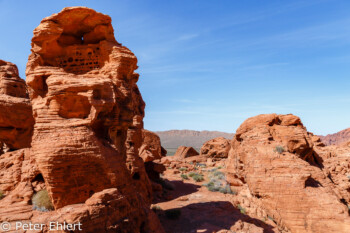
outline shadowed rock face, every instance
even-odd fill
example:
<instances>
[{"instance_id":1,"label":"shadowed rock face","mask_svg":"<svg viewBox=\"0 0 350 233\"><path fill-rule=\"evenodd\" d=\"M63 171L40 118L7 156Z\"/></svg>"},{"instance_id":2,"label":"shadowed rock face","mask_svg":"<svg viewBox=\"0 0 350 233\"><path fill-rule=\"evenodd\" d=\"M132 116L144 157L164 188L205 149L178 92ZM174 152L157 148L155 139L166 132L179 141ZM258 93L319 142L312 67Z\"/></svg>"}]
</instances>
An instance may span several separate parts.
<instances>
[{"instance_id":1,"label":"shadowed rock face","mask_svg":"<svg viewBox=\"0 0 350 233\"><path fill-rule=\"evenodd\" d=\"M1 158L17 157L17 166L11 168L11 174L21 174L21 178L16 177L17 184L7 185L5 198L0 201L0 205L11 202L22 190L26 190L26 198L19 201L22 209L13 210L13 216L20 210L29 214L22 219L43 222L54 220L82 221L84 232L163 232L158 220L149 208L151 197L151 186L145 170L143 161L139 156L139 149L142 143L143 118L145 105L136 83L140 75L134 72L137 67L137 58L128 48L121 46L115 39L110 17L84 7L71 7L44 19L34 31L32 42L32 52L29 57L26 70L28 90L35 122L31 148L10 154L4 154ZM30 196L41 188L47 189L56 211L43 214L31 210ZM6 215L0 211L0 221ZM0 163L2 172L7 168ZM8 179L13 179L14 175L9 175ZM31 163L32 170L28 171ZM13 220L10 216L6 220Z\"/></svg>"},{"instance_id":2,"label":"shadowed rock face","mask_svg":"<svg viewBox=\"0 0 350 233\"><path fill-rule=\"evenodd\" d=\"M317 154L313 141L313 135L308 133L298 117L291 115L266 114L247 119L238 129L234 138L231 143L232 147L229 153L229 159L227 168L229 181L232 185L241 186L248 186L250 191L260 202L262 206L279 224L292 232L350 232L350 220L347 207L342 200L341 196L332 180L326 177L323 168L323 161Z\"/></svg>"},{"instance_id":3,"label":"shadowed rock face","mask_svg":"<svg viewBox=\"0 0 350 233\"><path fill-rule=\"evenodd\" d=\"M25 81L19 78L17 66L9 62L0 60L0 132L0 141L5 144L10 150L25 148L30 146L33 129L34 120L32 114L32 110L26 87Z\"/></svg>"}]
</instances>

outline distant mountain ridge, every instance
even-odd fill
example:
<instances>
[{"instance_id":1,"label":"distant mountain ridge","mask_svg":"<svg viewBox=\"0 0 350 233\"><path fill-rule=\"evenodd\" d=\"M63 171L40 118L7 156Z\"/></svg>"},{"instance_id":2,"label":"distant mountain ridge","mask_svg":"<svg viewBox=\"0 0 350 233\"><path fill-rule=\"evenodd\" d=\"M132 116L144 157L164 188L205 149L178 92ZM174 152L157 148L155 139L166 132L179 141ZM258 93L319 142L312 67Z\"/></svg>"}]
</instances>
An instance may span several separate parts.
<instances>
[{"instance_id":1,"label":"distant mountain ridge","mask_svg":"<svg viewBox=\"0 0 350 233\"><path fill-rule=\"evenodd\" d=\"M200 148L203 144L205 142L211 139L218 137L224 137L228 139L232 139L234 135L233 133L229 133L217 131L210 131L180 130L169 130L167 131L157 131L154 133L158 134L161 140L161 143L164 148L176 148L180 146L191 146L195 148Z\"/></svg>"},{"instance_id":2,"label":"distant mountain ridge","mask_svg":"<svg viewBox=\"0 0 350 233\"><path fill-rule=\"evenodd\" d=\"M322 142L326 144L327 145L338 145L348 141L350 141L350 128L348 128L333 134L329 134L325 136L318 136L321 138Z\"/></svg>"}]
</instances>

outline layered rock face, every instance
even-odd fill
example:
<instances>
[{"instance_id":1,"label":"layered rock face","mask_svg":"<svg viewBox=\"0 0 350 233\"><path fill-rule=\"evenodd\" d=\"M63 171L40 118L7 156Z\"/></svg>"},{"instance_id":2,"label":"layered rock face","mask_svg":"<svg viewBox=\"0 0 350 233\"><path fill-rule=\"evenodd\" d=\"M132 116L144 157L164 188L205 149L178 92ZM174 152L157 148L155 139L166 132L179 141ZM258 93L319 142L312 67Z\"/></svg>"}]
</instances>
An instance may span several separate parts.
<instances>
[{"instance_id":1,"label":"layered rock face","mask_svg":"<svg viewBox=\"0 0 350 233\"><path fill-rule=\"evenodd\" d=\"M226 158L228 157L228 153L231 147L230 142L231 141L223 137L219 137L210 140L204 143L200 150L200 154L202 155L206 155L210 158L218 159L221 158Z\"/></svg>"},{"instance_id":2,"label":"layered rock face","mask_svg":"<svg viewBox=\"0 0 350 233\"><path fill-rule=\"evenodd\" d=\"M350 200L350 141L336 146L332 145L333 146L319 146L315 148L318 154L322 157L323 161L323 166L324 166L323 170L326 176L331 179L334 184L336 184L336 190L340 193L341 197L341 201L349 206Z\"/></svg>"},{"instance_id":3,"label":"layered rock face","mask_svg":"<svg viewBox=\"0 0 350 233\"><path fill-rule=\"evenodd\" d=\"M192 147L180 146L177 150L174 155L174 158L186 158L198 155L200 154Z\"/></svg>"},{"instance_id":4,"label":"layered rock face","mask_svg":"<svg viewBox=\"0 0 350 233\"><path fill-rule=\"evenodd\" d=\"M115 40L110 17L84 7L71 7L44 19L34 31L31 54L29 58L26 71L28 90L35 122L31 148L5 154L0 159L16 158L16 166L9 166L0 161L0 171L7 174L9 187L0 182L0 187L5 193L6 197L0 201L0 220L14 221L20 219L43 223L54 221L82 222L83 232L163 232L158 220L149 208L151 199L151 187L142 158L138 155L142 142L143 117L145 105L136 83L140 75L134 72L137 67L137 60L134 54ZM32 210L30 200L34 193L44 188L47 190L56 211L45 213ZM6 215L12 208L12 216ZM18 211L26 214L18 215Z\"/></svg>"},{"instance_id":5,"label":"layered rock face","mask_svg":"<svg viewBox=\"0 0 350 233\"><path fill-rule=\"evenodd\" d=\"M231 143L232 147L229 153L229 159L227 169L229 182L233 185L240 186L247 186L252 194L271 217L281 226L292 232L350 232L350 219L347 206L332 180L327 177L322 169L324 167L322 159L315 150L312 135L308 133L298 117L291 115L283 115L269 114L261 115L247 119L238 129L234 138Z\"/></svg>"},{"instance_id":6,"label":"layered rock face","mask_svg":"<svg viewBox=\"0 0 350 233\"><path fill-rule=\"evenodd\" d=\"M6 147L11 150L25 148L30 146L31 138L33 130L34 120L32 114L32 110L26 87L25 81L19 77L17 66L7 61L0 60L0 136L0 141L2 144L1 148Z\"/></svg>"}]
</instances>

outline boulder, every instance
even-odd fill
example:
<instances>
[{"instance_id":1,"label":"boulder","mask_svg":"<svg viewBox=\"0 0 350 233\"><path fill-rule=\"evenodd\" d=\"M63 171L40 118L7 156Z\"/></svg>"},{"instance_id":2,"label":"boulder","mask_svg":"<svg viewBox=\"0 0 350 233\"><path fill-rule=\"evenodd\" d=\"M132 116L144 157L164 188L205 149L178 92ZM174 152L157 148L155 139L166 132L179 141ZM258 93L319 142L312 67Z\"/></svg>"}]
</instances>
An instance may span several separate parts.
<instances>
[{"instance_id":1,"label":"boulder","mask_svg":"<svg viewBox=\"0 0 350 233\"><path fill-rule=\"evenodd\" d=\"M142 132L142 146L140 147L139 154L142 159L143 159L148 177L153 181L155 181L159 179L160 178L160 174L164 172L166 169L164 165L160 163L160 159L165 156L166 156L167 151L161 146L161 142L159 137L156 133L143 129Z\"/></svg>"},{"instance_id":2,"label":"boulder","mask_svg":"<svg viewBox=\"0 0 350 233\"><path fill-rule=\"evenodd\" d=\"M143 131L142 129L142 144L139 151L140 156L143 160L144 162L148 162L160 159L165 155L162 154L166 153L164 148L161 147L161 142L159 136L155 133L144 129Z\"/></svg>"},{"instance_id":3,"label":"boulder","mask_svg":"<svg viewBox=\"0 0 350 233\"><path fill-rule=\"evenodd\" d=\"M307 132L300 119L293 115L265 114L247 119L238 129L231 143L232 148L229 153L227 169L229 183L236 186L246 186L254 197L259 201L270 217L274 219L280 226L293 232L350 232L350 220L348 209L337 190L335 185L330 178L326 177L323 170L324 162L315 149L311 134Z\"/></svg>"},{"instance_id":4,"label":"boulder","mask_svg":"<svg viewBox=\"0 0 350 233\"><path fill-rule=\"evenodd\" d=\"M200 154L192 147L180 146L177 150L174 155L174 158L186 158L198 155Z\"/></svg>"},{"instance_id":5,"label":"boulder","mask_svg":"<svg viewBox=\"0 0 350 233\"><path fill-rule=\"evenodd\" d=\"M200 154L202 155L206 155L209 158L217 159L222 158L226 158L228 157L228 153L231 147L230 142L231 141L223 137L218 137L213 139L212 139L204 143L200 150Z\"/></svg>"}]
</instances>

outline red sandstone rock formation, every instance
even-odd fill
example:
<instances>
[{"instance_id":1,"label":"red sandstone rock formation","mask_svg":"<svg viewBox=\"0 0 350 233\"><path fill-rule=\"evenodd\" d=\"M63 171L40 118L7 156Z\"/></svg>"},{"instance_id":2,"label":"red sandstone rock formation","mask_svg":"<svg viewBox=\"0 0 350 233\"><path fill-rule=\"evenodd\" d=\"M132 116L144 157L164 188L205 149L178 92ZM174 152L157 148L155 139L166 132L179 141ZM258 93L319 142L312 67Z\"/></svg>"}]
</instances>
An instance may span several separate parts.
<instances>
[{"instance_id":1,"label":"red sandstone rock formation","mask_svg":"<svg viewBox=\"0 0 350 233\"><path fill-rule=\"evenodd\" d=\"M32 105L35 122L31 148L3 154L0 158L0 172L1 177L0 188L7 195L0 202L0 221L14 222L19 220L43 223L53 221L82 222L84 232L163 232L158 220L149 208L151 199L151 186L142 160L139 156L139 149L142 143L142 130L145 105L136 84L139 75L134 72L137 67L137 60L133 53L115 40L110 17L84 7L70 7L42 20L41 24L35 29L32 41L32 50L26 69L28 90ZM32 209L31 198L34 193L43 188L47 189L56 211L43 213Z\"/></svg>"},{"instance_id":2,"label":"red sandstone rock formation","mask_svg":"<svg viewBox=\"0 0 350 233\"><path fill-rule=\"evenodd\" d=\"M332 180L332 182L336 184L336 190L341 197L341 201L345 204L349 205L350 201L350 141L336 146L335 145L329 146L318 146L314 148L321 157L322 157L323 161L323 166L324 166L323 170L325 174L328 178Z\"/></svg>"},{"instance_id":3,"label":"red sandstone rock formation","mask_svg":"<svg viewBox=\"0 0 350 233\"><path fill-rule=\"evenodd\" d=\"M30 145L34 121L32 114L32 110L26 87L25 81L19 77L17 68L14 64L0 60L0 136L0 141L2 144L1 149L5 146L11 149L19 149L29 147Z\"/></svg>"},{"instance_id":4,"label":"red sandstone rock formation","mask_svg":"<svg viewBox=\"0 0 350 233\"><path fill-rule=\"evenodd\" d=\"M165 156L166 156L166 149L162 148L160 139L158 135L153 132L146 130L142 130L142 145L139 151L140 156L143 160L145 163L146 173L147 171L148 176L152 181L156 181L160 178L160 174L164 172L166 169L164 165L160 163L160 159Z\"/></svg>"},{"instance_id":5,"label":"red sandstone rock formation","mask_svg":"<svg viewBox=\"0 0 350 233\"><path fill-rule=\"evenodd\" d=\"M156 133L146 130L142 130L142 145L140 148L139 153L144 162L148 162L161 159L162 157L166 155L166 150L161 147L161 142L159 137Z\"/></svg>"},{"instance_id":6,"label":"red sandstone rock formation","mask_svg":"<svg viewBox=\"0 0 350 233\"><path fill-rule=\"evenodd\" d=\"M192 147L180 146L177 150L175 154L174 153L174 158L185 158L198 155L200 154Z\"/></svg>"},{"instance_id":7,"label":"red sandstone rock formation","mask_svg":"<svg viewBox=\"0 0 350 233\"><path fill-rule=\"evenodd\" d=\"M346 129L334 134L329 134L325 136L320 136L321 140L327 145L339 145L348 141L350 141L350 128Z\"/></svg>"},{"instance_id":8,"label":"red sandstone rock formation","mask_svg":"<svg viewBox=\"0 0 350 233\"><path fill-rule=\"evenodd\" d=\"M345 205L341 195L332 180L327 177L322 169L324 167L322 159L315 150L312 138L312 134L308 133L298 117L291 115L284 115L268 114L249 118L238 129L232 142L227 169L229 181L232 185L241 186L247 186L252 194L260 203L263 209L282 227L294 232L350 232L350 219L347 206Z\"/></svg>"},{"instance_id":9,"label":"red sandstone rock formation","mask_svg":"<svg viewBox=\"0 0 350 233\"><path fill-rule=\"evenodd\" d=\"M211 158L217 159L218 158L226 158L228 157L228 153L231 147L230 142L231 141L223 137L219 137L210 140L204 143L200 150L200 154L203 155L205 155Z\"/></svg>"}]
</instances>

